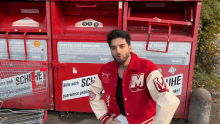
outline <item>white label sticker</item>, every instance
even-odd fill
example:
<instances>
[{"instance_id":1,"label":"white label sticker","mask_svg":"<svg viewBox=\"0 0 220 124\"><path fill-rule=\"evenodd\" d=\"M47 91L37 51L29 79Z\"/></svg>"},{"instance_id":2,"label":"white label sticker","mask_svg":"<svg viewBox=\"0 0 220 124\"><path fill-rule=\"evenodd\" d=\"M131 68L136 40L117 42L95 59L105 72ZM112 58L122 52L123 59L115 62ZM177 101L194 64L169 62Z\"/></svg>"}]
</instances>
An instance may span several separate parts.
<instances>
[{"instance_id":1,"label":"white label sticker","mask_svg":"<svg viewBox=\"0 0 220 124\"><path fill-rule=\"evenodd\" d=\"M0 99L8 99L13 97L26 95L31 93L33 92L32 85L32 81L31 72L27 72L29 73L26 73L10 77L2 79L0 79ZM43 83L43 72L39 71L41 70L36 70L38 71L35 71L35 77L36 85L39 85Z\"/></svg>"},{"instance_id":2,"label":"white label sticker","mask_svg":"<svg viewBox=\"0 0 220 124\"><path fill-rule=\"evenodd\" d=\"M13 22L13 26L17 26L28 27L39 27L39 23L30 18L26 17L26 18Z\"/></svg>"},{"instance_id":3,"label":"white label sticker","mask_svg":"<svg viewBox=\"0 0 220 124\"><path fill-rule=\"evenodd\" d=\"M168 85L169 83L169 85L173 91L175 95L181 95L182 91L183 76L183 74L179 74L177 75L176 75L164 78L167 83Z\"/></svg>"},{"instance_id":4,"label":"white label sticker","mask_svg":"<svg viewBox=\"0 0 220 124\"><path fill-rule=\"evenodd\" d=\"M171 66L168 72L171 72L169 73L174 74L176 72L176 68L175 68Z\"/></svg>"},{"instance_id":5,"label":"white label sticker","mask_svg":"<svg viewBox=\"0 0 220 124\"><path fill-rule=\"evenodd\" d=\"M39 9L21 9L21 13L39 13Z\"/></svg>"},{"instance_id":6,"label":"white label sticker","mask_svg":"<svg viewBox=\"0 0 220 124\"><path fill-rule=\"evenodd\" d=\"M96 75L92 75L90 76L79 78L63 81L62 92L62 99L63 101L66 100L78 98L89 96L90 86L91 82L98 76Z\"/></svg>"},{"instance_id":7,"label":"white label sticker","mask_svg":"<svg viewBox=\"0 0 220 124\"><path fill-rule=\"evenodd\" d=\"M46 61L47 59L47 41L45 40L29 39L31 40L26 40L28 59L28 60L37 61ZM10 55L11 59L14 60L25 60L25 52L24 43L24 39L9 39ZM7 48L7 44L6 39L0 39L0 60L8 59Z\"/></svg>"},{"instance_id":8,"label":"white label sticker","mask_svg":"<svg viewBox=\"0 0 220 124\"><path fill-rule=\"evenodd\" d=\"M73 73L77 73L77 69L76 71L75 67L73 67Z\"/></svg>"},{"instance_id":9,"label":"white label sticker","mask_svg":"<svg viewBox=\"0 0 220 124\"><path fill-rule=\"evenodd\" d=\"M103 23L97 21L92 19L88 19L75 23L75 27L103 27Z\"/></svg>"},{"instance_id":10,"label":"white label sticker","mask_svg":"<svg viewBox=\"0 0 220 124\"><path fill-rule=\"evenodd\" d=\"M122 9L122 2L120 0L119 5L119 9Z\"/></svg>"}]
</instances>

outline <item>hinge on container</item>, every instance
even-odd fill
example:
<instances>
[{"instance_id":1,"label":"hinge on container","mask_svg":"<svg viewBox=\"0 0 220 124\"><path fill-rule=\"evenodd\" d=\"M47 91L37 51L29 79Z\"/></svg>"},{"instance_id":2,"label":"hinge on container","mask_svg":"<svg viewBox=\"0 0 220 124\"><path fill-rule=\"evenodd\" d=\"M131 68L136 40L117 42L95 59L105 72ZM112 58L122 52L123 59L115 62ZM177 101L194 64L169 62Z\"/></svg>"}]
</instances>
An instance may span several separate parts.
<instances>
[{"instance_id":1,"label":"hinge on container","mask_svg":"<svg viewBox=\"0 0 220 124\"><path fill-rule=\"evenodd\" d=\"M66 66L66 63L60 63L55 60L53 60L52 63L52 65L54 69L61 68Z\"/></svg>"}]
</instances>

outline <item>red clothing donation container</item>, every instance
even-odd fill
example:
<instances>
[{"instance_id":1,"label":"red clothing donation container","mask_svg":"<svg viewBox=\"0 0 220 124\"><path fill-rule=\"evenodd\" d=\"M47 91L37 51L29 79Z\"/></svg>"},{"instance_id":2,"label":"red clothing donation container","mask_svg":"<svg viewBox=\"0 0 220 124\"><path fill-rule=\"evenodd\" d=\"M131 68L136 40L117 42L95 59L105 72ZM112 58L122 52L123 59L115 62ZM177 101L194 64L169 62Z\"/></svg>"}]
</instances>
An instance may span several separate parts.
<instances>
[{"instance_id":1,"label":"red clothing donation container","mask_svg":"<svg viewBox=\"0 0 220 124\"><path fill-rule=\"evenodd\" d=\"M108 46L106 36L111 30L118 29L122 29L122 1L116 0L58 0L51 0L52 23L53 43L53 63L54 71L55 93L55 109L59 111L69 111L88 112L92 112L91 108L88 101L89 91L89 87L90 83L94 80L98 73L102 65L114 59L111 56L110 50Z\"/></svg>"},{"instance_id":2,"label":"red clothing donation container","mask_svg":"<svg viewBox=\"0 0 220 124\"><path fill-rule=\"evenodd\" d=\"M128 31L131 35L131 43L133 52L137 54L140 57L150 60L156 64L158 68L161 72L165 79L172 89L174 93L180 100L180 104L174 116L176 118L188 118L188 113L192 82L193 75L193 71L195 56L199 21L200 17L201 5L201 0L179 0L181 1L173 0L124 0L124 11L123 30Z\"/></svg>"},{"instance_id":3,"label":"red clothing donation container","mask_svg":"<svg viewBox=\"0 0 220 124\"><path fill-rule=\"evenodd\" d=\"M50 9L50 3L45 1L27 1L17 0L17 2L11 2L6 0L0 2L0 108L34 109L54 109L53 96L53 86L52 69L51 62L52 64L51 45L51 32Z\"/></svg>"}]
</instances>

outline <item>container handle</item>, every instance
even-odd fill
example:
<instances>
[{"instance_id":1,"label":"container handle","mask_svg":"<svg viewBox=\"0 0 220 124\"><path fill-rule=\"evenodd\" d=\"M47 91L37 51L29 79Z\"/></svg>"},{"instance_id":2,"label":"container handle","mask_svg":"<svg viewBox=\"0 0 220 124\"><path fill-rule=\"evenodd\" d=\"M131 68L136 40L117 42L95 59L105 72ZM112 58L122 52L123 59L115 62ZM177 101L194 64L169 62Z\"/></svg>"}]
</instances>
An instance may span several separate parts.
<instances>
[{"instance_id":1,"label":"container handle","mask_svg":"<svg viewBox=\"0 0 220 124\"><path fill-rule=\"evenodd\" d=\"M28 61L27 56L27 49L26 36L27 32L24 32L23 36L24 34L24 43L25 55L25 60Z\"/></svg>"},{"instance_id":2,"label":"container handle","mask_svg":"<svg viewBox=\"0 0 220 124\"><path fill-rule=\"evenodd\" d=\"M146 47L146 51L151 51L158 52L167 53L168 51L169 44L171 33L171 25L169 23L167 24L155 23L149 22L148 35ZM152 24L157 25L167 25L169 27L168 36L166 48L166 50L164 51L150 50L148 49L149 45L150 40L149 42L150 38L151 30L151 26Z\"/></svg>"},{"instance_id":3,"label":"container handle","mask_svg":"<svg viewBox=\"0 0 220 124\"><path fill-rule=\"evenodd\" d=\"M77 2L76 7L80 7L93 8L97 6L97 2L95 5L79 5Z\"/></svg>"},{"instance_id":4,"label":"container handle","mask_svg":"<svg viewBox=\"0 0 220 124\"><path fill-rule=\"evenodd\" d=\"M10 52L9 41L8 37L9 31L6 32L6 37L7 47L8 59L9 60L11 60L10 56Z\"/></svg>"},{"instance_id":5,"label":"container handle","mask_svg":"<svg viewBox=\"0 0 220 124\"><path fill-rule=\"evenodd\" d=\"M45 122L47 119L47 110L44 110L45 114L44 119L41 121Z\"/></svg>"}]
</instances>

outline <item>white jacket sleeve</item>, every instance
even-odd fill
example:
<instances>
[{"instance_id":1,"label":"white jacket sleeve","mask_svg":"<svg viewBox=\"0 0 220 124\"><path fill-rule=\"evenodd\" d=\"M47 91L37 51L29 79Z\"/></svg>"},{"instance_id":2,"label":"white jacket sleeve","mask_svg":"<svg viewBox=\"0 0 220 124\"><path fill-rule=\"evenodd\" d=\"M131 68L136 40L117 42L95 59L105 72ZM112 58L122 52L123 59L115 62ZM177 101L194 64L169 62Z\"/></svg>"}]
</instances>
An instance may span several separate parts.
<instances>
[{"instance_id":1,"label":"white jacket sleeve","mask_svg":"<svg viewBox=\"0 0 220 124\"><path fill-rule=\"evenodd\" d=\"M102 83L98 75L97 76L95 79L90 85L89 99L90 105L97 118L98 119L102 121L103 122L105 122L108 118L107 111L107 107L103 99L102 98L103 94L102 96L103 87Z\"/></svg>"},{"instance_id":2,"label":"white jacket sleeve","mask_svg":"<svg viewBox=\"0 0 220 124\"><path fill-rule=\"evenodd\" d=\"M169 86L165 81L161 74L158 70L153 70L148 76L146 80L147 86L148 89L154 101L156 101L156 116L155 116L153 121L152 124L170 124L175 112L177 109L179 105L180 101L175 95L172 90Z\"/></svg>"}]
</instances>

